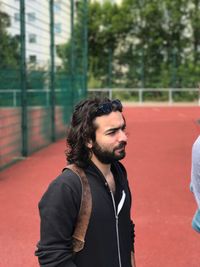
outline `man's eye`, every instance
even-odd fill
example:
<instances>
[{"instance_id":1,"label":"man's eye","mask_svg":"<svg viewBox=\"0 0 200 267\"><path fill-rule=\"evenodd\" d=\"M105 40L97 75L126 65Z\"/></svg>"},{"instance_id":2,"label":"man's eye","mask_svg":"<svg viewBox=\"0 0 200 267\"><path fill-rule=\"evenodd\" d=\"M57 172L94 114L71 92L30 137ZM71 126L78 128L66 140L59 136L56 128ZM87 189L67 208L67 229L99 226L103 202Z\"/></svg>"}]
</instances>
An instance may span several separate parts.
<instances>
[{"instance_id":1,"label":"man's eye","mask_svg":"<svg viewBox=\"0 0 200 267\"><path fill-rule=\"evenodd\" d=\"M113 132L109 132L108 135L114 135L115 133L115 131L111 131Z\"/></svg>"}]
</instances>

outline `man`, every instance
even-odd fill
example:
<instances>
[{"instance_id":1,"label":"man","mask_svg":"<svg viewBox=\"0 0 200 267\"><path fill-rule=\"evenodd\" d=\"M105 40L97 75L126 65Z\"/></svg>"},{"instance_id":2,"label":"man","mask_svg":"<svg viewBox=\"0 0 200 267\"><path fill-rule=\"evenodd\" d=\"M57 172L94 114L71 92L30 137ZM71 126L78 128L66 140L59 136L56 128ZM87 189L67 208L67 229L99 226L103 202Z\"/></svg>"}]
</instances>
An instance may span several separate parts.
<instances>
[{"instance_id":1,"label":"man","mask_svg":"<svg viewBox=\"0 0 200 267\"><path fill-rule=\"evenodd\" d=\"M192 221L192 225L193 229L200 233L200 135L195 141L192 148L192 162L191 181L191 187L192 191L194 194L197 204L198 207L196 212L194 216Z\"/></svg>"},{"instance_id":2,"label":"man","mask_svg":"<svg viewBox=\"0 0 200 267\"><path fill-rule=\"evenodd\" d=\"M125 169L119 161L125 157L125 148L127 141L127 137L125 132L126 124L122 111L122 106L119 100L110 101L109 99L90 99L81 102L76 106L68 133L67 138L68 149L66 154L68 163L75 164L83 169L86 174L90 186L92 198L92 208L91 215L85 238L84 248L77 253L73 253L72 244L72 237L80 207L82 192L81 183L77 175L67 168L62 174L53 181L39 203L41 222L41 238L36 252L41 267L135 267L134 252L134 225L131 220L130 216L131 202L131 196L129 188Z\"/></svg>"}]
</instances>

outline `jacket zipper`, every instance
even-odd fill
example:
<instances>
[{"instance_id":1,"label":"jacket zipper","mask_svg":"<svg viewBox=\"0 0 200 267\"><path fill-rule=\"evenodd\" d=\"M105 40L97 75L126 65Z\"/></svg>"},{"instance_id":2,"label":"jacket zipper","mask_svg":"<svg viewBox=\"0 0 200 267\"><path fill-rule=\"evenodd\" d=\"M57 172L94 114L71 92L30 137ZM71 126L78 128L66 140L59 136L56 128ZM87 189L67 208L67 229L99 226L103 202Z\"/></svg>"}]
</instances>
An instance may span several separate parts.
<instances>
[{"instance_id":1,"label":"jacket zipper","mask_svg":"<svg viewBox=\"0 0 200 267\"><path fill-rule=\"evenodd\" d=\"M120 247L119 236L118 221L118 216L115 203L114 197L112 191L110 191L112 199L114 210L115 214L116 226L117 242L118 254L119 263L119 267L122 267L121 258Z\"/></svg>"}]
</instances>

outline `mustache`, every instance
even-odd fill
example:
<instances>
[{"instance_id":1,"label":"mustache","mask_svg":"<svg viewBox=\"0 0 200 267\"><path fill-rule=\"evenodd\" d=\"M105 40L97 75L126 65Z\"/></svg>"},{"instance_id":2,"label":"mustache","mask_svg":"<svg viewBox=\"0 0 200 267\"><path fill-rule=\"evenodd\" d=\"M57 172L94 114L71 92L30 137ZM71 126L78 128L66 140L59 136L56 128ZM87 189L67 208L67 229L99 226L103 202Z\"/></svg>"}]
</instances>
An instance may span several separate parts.
<instances>
[{"instance_id":1,"label":"mustache","mask_svg":"<svg viewBox=\"0 0 200 267\"><path fill-rule=\"evenodd\" d=\"M124 148L127 144L127 142L125 141L121 141L117 147L114 149L120 149Z\"/></svg>"}]
</instances>

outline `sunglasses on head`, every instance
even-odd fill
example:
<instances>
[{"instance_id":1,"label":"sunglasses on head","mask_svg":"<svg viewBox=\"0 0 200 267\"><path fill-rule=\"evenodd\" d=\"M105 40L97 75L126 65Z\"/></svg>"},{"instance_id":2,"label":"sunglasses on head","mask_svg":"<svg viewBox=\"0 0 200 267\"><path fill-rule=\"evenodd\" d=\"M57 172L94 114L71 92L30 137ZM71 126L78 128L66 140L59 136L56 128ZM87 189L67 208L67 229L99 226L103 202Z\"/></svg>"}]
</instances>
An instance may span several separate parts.
<instances>
[{"instance_id":1,"label":"sunglasses on head","mask_svg":"<svg viewBox=\"0 0 200 267\"><path fill-rule=\"evenodd\" d=\"M102 104L97 108L96 115L97 116L105 115L111 113L113 111L118 111L122 112L122 105L120 101L120 100L117 99L109 102L106 102Z\"/></svg>"}]
</instances>

